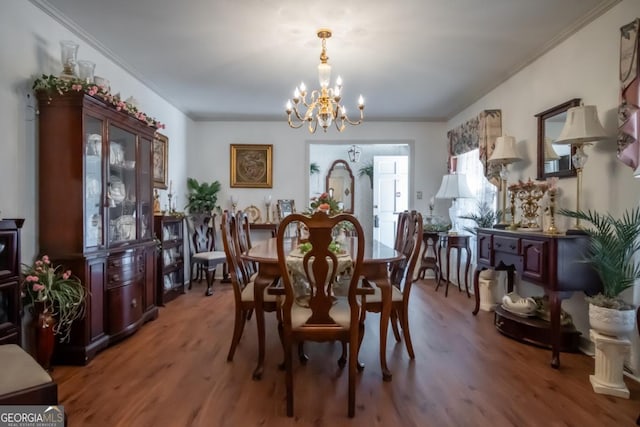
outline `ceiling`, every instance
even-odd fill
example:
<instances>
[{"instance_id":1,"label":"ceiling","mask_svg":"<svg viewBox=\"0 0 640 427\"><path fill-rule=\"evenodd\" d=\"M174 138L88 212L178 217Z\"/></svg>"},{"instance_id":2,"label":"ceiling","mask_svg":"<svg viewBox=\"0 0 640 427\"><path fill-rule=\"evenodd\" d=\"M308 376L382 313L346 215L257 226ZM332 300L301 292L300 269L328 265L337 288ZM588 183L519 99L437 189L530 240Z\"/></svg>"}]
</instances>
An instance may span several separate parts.
<instances>
[{"instance_id":1,"label":"ceiling","mask_svg":"<svg viewBox=\"0 0 640 427\"><path fill-rule=\"evenodd\" d=\"M130 72L194 120L285 120L284 106L301 80L311 89L318 87L316 70L321 47L316 31L321 27L331 27L334 36L327 41L327 50L334 78L339 74L343 80L343 100L347 110L355 112L359 93L365 97L365 120L421 121L446 119L456 114L563 39L601 14L620 0L327 0L314 2L287 0L108 0L31 0Z\"/></svg>"}]
</instances>

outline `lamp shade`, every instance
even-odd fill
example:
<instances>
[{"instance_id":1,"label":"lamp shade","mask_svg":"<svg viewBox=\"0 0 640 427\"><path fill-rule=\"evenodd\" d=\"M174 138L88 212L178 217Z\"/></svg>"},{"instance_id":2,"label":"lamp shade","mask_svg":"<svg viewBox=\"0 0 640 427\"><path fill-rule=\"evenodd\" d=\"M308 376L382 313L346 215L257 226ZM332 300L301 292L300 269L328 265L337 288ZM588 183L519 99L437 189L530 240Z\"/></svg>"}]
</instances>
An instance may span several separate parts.
<instances>
[{"instance_id":1,"label":"lamp shade","mask_svg":"<svg viewBox=\"0 0 640 427\"><path fill-rule=\"evenodd\" d=\"M439 199L473 198L474 196L467 185L466 176L462 174L449 174L443 176L441 185L435 197Z\"/></svg>"},{"instance_id":2,"label":"lamp shade","mask_svg":"<svg viewBox=\"0 0 640 427\"><path fill-rule=\"evenodd\" d=\"M489 159L489 162L509 164L510 163L521 160L516 151L515 146L516 141L514 137L508 135L504 135L497 138L494 150Z\"/></svg>"},{"instance_id":3,"label":"lamp shade","mask_svg":"<svg viewBox=\"0 0 640 427\"><path fill-rule=\"evenodd\" d=\"M544 140L544 160L547 161L551 161L560 159L560 157L554 149L552 145L552 141L551 138L545 137Z\"/></svg>"},{"instance_id":4,"label":"lamp shade","mask_svg":"<svg viewBox=\"0 0 640 427\"><path fill-rule=\"evenodd\" d=\"M557 144L583 144L603 139L607 137L606 133L599 120L596 105L584 105L570 108L567 112L567 119L558 139L554 142Z\"/></svg>"}]
</instances>

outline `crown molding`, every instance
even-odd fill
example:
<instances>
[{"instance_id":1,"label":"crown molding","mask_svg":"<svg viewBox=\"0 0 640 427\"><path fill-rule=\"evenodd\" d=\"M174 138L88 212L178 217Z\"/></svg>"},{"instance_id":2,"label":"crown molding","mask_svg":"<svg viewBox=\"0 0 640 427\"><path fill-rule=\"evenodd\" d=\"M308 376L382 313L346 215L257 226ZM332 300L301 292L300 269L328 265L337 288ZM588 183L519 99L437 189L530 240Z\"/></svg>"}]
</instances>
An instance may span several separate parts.
<instances>
[{"instance_id":1,"label":"crown molding","mask_svg":"<svg viewBox=\"0 0 640 427\"><path fill-rule=\"evenodd\" d=\"M473 102L458 109L446 119L449 120L472 105L508 80L526 67L534 62L548 52L570 37L602 15L614 6L623 0L606 0L595 7L545 44L527 59L512 69L504 78L493 84L484 90L480 91L478 96Z\"/></svg>"},{"instance_id":2,"label":"crown molding","mask_svg":"<svg viewBox=\"0 0 640 427\"><path fill-rule=\"evenodd\" d=\"M34 5L77 36L104 56L133 77L149 89L188 117L193 120L186 112L177 107L177 103L165 95L158 87L147 80L144 75L125 61L73 21L52 5L46 0L28 0Z\"/></svg>"}]
</instances>

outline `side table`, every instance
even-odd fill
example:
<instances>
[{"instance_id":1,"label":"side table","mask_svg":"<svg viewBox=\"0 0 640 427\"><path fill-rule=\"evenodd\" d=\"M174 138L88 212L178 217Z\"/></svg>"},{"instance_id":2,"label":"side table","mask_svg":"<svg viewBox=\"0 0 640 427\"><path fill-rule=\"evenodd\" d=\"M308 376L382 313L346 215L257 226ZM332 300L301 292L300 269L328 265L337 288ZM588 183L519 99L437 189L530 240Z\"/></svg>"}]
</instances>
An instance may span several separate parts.
<instances>
[{"instance_id":1,"label":"side table","mask_svg":"<svg viewBox=\"0 0 640 427\"><path fill-rule=\"evenodd\" d=\"M446 282L445 293L445 297L448 296L448 288L450 281L450 258L451 250L455 248L457 253L457 273L458 285L460 292L462 284L460 280L461 256L462 250L466 250L466 258L464 280L467 296L470 297L468 282L468 274L470 266L471 257L470 244L470 235L450 235L442 232L439 236L439 241L436 253L440 252L441 248L446 248L446 277L444 277ZM436 288L436 292L440 286L440 282L443 277L442 268L441 271Z\"/></svg>"},{"instance_id":2,"label":"side table","mask_svg":"<svg viewBox=\"0 0 640 427\"><path fill-rule=\"evenodd\" d=\"M433 270L435 275L436 280L439 280L440 274L440 270L438 264L438 247L439 233L436 231L423 231L424 251L421 260L421 264L418 276L419 279L424 279L427 270Z\"/></svg>"}]
</instances>

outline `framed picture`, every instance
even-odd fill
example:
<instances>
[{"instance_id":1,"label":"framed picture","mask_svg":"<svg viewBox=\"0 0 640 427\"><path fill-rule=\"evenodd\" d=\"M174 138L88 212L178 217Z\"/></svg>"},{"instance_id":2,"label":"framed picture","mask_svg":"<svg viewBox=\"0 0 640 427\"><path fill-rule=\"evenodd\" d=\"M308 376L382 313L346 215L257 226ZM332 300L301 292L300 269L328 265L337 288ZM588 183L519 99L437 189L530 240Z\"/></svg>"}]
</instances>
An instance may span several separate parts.
<instances>
[{"instance_id":1,"label":"framed picture","mask_svg":"<svg viewBox=\"0 0 640 427\"><path fill-rule=\"evenodd\" d=\"M295 208L295 204L294 200L290 199L277 199L277 205L278 219L281 221L286 216L296 212Z\"/></svg>"},{"instance_id":2,"label":"framed picture","mask_svg":"<svg viewBox=\"0 0 640 427\"><path fill-rule=\"evenodd\" d=\"M153 146L153 184L154 188L167 189L168 177L168 137L156 132L154 137Z\"/></svg>"},{"instance_id":3,"label":"framed picture","mask_svg":"<svg viewBox=\"0 0 640 427\"><path fill-rule=\"evenodd\" d=\"M273 145L241 144L231 144L230 149L231 162L230 169L230 182L232 188L272 188L272 159Z\"/></svg>"}]
</instances>

